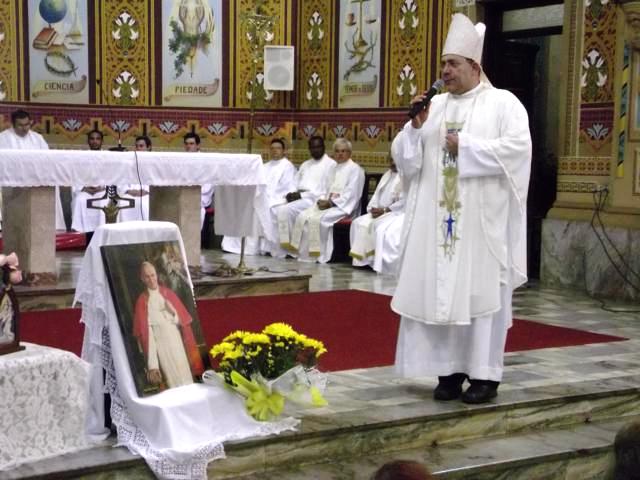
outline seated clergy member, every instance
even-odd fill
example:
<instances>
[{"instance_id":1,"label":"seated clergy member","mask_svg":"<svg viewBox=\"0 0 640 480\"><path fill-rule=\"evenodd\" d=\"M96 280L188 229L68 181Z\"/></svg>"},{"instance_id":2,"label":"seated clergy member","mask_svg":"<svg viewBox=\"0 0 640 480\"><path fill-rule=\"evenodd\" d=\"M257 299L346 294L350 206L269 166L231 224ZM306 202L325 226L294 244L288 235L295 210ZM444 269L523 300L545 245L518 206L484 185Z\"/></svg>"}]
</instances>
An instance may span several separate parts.
<instances>
[{"instance_id":1,"label":"seated clergy member","mask_svg":"<svg viewBox=\"0 0 640 480\"><path fill-rule=\"evenodd\" d=\"M201 187L201 228L203 228L205 216L205 209L213 204L214 186L209 184L203 184ZM199 152L201 140L199 135L193 132L186 133L183 138L185 152Z\"/></svg>"},{"instance_id":2,"label":"seated clergy member","mask_svg":"<svg viewBox=\"0 0 640 480\"><path fill-rule=\"evenodd\" d=\"M298 215L291 236L291 251L302 261L317 261L324 264L330 260L333 250L333 224L345 217L354 217L359 213L361 197L365 179L364 170L351 159L352 147L351 142L343 138L339 138L334 143L334 156L336 163L330 174L331 183L329 188L323 196L312 206Z\"/></svg>"},{"instance_id":3,"label":"seated clergy member","mask_svg":"<svg viewBox=\"0 0 640 480\"><path fill-rule=\"evenodd\" d=\"M106 187L105 185L98 185L94 186L73 186L72 213L72 230L80 232L93 232L99 226L105 223L105 216L102 210L98 209L89 209L87 206L87 200L95 198L100 198L104 196ZM102 149L103 139L103 135L101 131L94 129L88 133L87 137L89 149L95 151ZM96 206L105 206L109 200L105 199Z\"/></svg>"},{"instance_id":4,"label":"seated clergy member","mask_svg":"<svg viewBox=\"0 0 640 480\"><path fill-rule=\"evenodd\" d=\"M12 127L3 131L0 135L0 149L36 150L45 149L50 149L43 136L31 129L32 123L29 113L23 110L17 110L11 113L11 119ZM55 224L56 230L66 231L66 227L58 185L55 188Z\"/></svg>"},{"instance_id":5,"label":"seated clergy member","mask_svg":"<svg viewBox=\"0 0 640 480\"><path fill-rule=\"evenodd\" d=\"M265 164L266 192L266 198L270 211L273 212L276 207L287 203L285 196L289 192L295 190L296 184L296 168L285 156L285 144L283 139L272 139L270 146L270 152L271 160ZM262 237L247 237L245 240L245 254L252 255L264 253L268 247L263 245L266 240ZM225 236L222 242L222 249L225 251L239 254L241 249L241 238Z\"/></svg>"},{"instance_id":6,"label":"seated clergy member","mask_svg":"<svg viewBox=\"0 0 640 480\"><path fill-rule=\"evenodd\" d=\"M372 266L373 270L380 274L397 276L399 270L400 260L403 244L403 233L405 214L404 210L392 213L390 221L376 228L375 248L375 252Z\"/></svg>"},{"instance_id":7,"label":"seated clergy member","mask_svg":"<svg viewBox=\"0 0 640 480\"><path fill-rule=\"evenodd\" d=\"M134 200L134 204L133 208L122 209L119 213L119 221L149 220L149 185L131 184L118 189L123 192L119 194L124 198L130 198ZM134 146L136 152L145 151L151 151L152 147L151 139L145 135L136 137Z\"/></svg>"},{"instance_id":8,"label":"seated clergy member","mask_svg":"<svg viewBox=\"0 0 640 480\"><path fill-rule=\"evenodd\" d=\"M392 158L390 156L390 167L381 179L367 207L367 214L361 216L354 220L350 229L350 242L351 246L350 255L353 259L353 266L373 266L374 256L383 255L378 250L377 240L378 235L383 237L387 227L394 219L398 215L402 214L405 202L402 181ZM385 247L382 239L380 247Z\"/></svg>"},{"instance_id":9,"label":"seated clergy member","mask_svg":"<svg viewBox=\"0 0 640 480\"><path fill-rule=\"evenodd\" d=\"M284 258L288 252L284 248L290 247L290 231L299 213L314 205L320 196L326 192L330 184L329 175L335 161L325 154L324 140L318 136L312 136L307 144L312 157L301 164L296 177L296 189L286 194L285 199L286 203L271 209L272 220L278 237L279 244L274 244L270 242L265 242L265 248L273 257Z\"/></svg>"}]
</instances>

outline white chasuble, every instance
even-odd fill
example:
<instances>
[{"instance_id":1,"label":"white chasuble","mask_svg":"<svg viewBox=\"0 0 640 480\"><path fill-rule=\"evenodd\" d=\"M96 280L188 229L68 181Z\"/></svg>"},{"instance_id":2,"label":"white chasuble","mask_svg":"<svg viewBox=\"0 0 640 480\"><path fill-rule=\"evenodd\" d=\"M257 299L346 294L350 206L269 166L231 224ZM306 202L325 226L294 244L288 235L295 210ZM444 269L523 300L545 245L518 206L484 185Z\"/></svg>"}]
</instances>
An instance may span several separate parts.
<instances>
[{"instance_id":1,"label":"white chasuble","mask_svg":"<svg viewBox=\"0 0 640 480\"><path fill-rule=\"evenodd\" d=\"M168 310L168 302L160 293L158 289L153 290L148 289L149 297L147 306L149 331L147 368L150 370L155 369L160 369L164 381L170 388L193 383L193 378L179 327L180 321L176 312Z\"/></svg>"},{"instance_id":2,"label":"white chasuble","mask_svg":"<svg viewBox=\"0 0 640 480\"><path fill-rule=\"evenodd\" d=\"M352 217L357 214L364 183L364 170L350 159L348 161L335 165L331 177L332 181L329 188L323 197L332 201L335 206L321 211L316 204L299 214L296 220L291 236L291 242L292 250L297 253L299 260L315 259L321 263L325 263L329 261L333 251L333 224L346 216Z\"/></svg>"},{"instance_id":3,"label":"white chasuble","mask_svg":"<svg viewBox=\"0 0 640 480\"><path fill-rule=\"evenodd\" d=\"M406 242L398 284L392 303L392 309L407 318L426 323L446 325L468 325L473 318L487 316L501 309L500 284L509 284L513 289L526 279L525 228L526 197L531 153L531 146L526 110L511 93L482 84L462 95L440 94L432 100L428 118L421 129L415 129L408 123L400 134L401 158L395 158L398 169L411 183L406 209L404 233ZM459 131L459 148L457 158L444 151L444 140L448 129Z\"/></svg>"},{"instance_id":4,"label":"white chasuble","mask_svg":"<svg viewBox=\"0 0 640 480\"><path fill-rule=\"evenodd\" d=\"M371 261L368 257L374 255L376 247L376 231L392 219L390 218L404 209L404 200L402 180L398 172L388 170L381 179L367 207L368 212L373 208L389 208L388 212L374 219L370 212L357 218L352 222L350 229L350 242L351 248L349 254L354 259L353 264L357 266L371 265Z\"/></svg>"},{"instance_id":5,"label":"white chasuble","mask_svg":"<svg viewBox=\"0 0 640 480\"><path fill-rule=\"evenodd\" d=\"M278 236L280 247L289 249L291 246L290 241L291 231L296 219L300 213L313 205L322 195L326 193L330 185L330 175L332 171L332 167L337 164L334 160L325 154L318 160L312 158L307 160L300 166L296 178L296 190L300 192L301 198L295 201L284 204L275 208L274 215L276 219ZM272 255L278 257L283 257L287 253L274 247L270 250Z\"/></svg>"}]
</instances>

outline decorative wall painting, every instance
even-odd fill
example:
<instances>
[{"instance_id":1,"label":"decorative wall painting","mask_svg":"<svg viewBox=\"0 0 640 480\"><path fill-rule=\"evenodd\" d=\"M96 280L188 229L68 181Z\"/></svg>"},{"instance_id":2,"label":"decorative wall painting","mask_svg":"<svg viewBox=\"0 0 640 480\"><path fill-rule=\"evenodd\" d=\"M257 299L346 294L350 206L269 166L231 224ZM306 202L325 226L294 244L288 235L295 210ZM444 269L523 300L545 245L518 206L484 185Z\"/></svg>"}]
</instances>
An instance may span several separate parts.
<instances>
[{"instance_id":1,"label":"decorative wall painting","mask_svg":"<svg viewBox=\"0 0 640 480\"><path fill-rule=\"evenodd\" d=\"M381 18L379 14L381 10L381 0L340 0L339 59L338 108L370 108L379 106L379 98L381 71Z\"/></svg>"},{"instance_id":2,"label":"decorative wall painting","mask_svg":"<svg viewBox=\"0 0 640 480\"><path fill-rule=\"evenodd\" d=\"M222 0L162 0L162 104L166 106L218 107L222 105L221 80L222 76Z\"/></svg>"},{"instance_id":3,"label":"decorative wall painting","mask_svg":"<svg viewBox=\"0 0 640 480\"><path fill-rule=\"evenodd\" d=\"M88 70L87 0L29 0L28 5L29 31L28 29L30 100L36 102L85 104L89 101Z\"/></svg>"}]
</instances>

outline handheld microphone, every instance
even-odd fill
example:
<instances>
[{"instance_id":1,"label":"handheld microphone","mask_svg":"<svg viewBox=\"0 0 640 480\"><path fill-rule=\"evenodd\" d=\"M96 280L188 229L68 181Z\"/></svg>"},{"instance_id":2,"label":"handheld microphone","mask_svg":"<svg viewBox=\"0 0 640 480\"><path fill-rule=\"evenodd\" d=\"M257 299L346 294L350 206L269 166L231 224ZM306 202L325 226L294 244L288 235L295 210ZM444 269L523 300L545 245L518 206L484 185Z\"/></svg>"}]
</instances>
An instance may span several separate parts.
<instances>
[{"instance_id":1,"label":"handheld microphone","mask_svg":"<svg viewBox=\"0 0 640 480\"><path fill-rule=\"evenodd\" d=\"M438 92L438 90L444 86L444 81L441 79L437 79L433 84L427 92L424 98L419 102L412 104L408 113L408 116L412 119L416 117L420 112L428 106L431 100Z\"/></svg>"}]
</instances>

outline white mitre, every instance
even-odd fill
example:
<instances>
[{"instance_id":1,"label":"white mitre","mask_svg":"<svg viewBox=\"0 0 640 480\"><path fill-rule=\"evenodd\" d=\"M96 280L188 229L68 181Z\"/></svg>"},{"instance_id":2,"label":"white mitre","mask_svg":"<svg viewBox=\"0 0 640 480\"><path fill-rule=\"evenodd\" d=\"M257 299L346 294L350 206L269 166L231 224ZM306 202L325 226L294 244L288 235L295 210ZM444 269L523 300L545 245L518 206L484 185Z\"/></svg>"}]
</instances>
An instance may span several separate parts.
<instances>
[{"instance_id":1,"label":"white mitre","mask_svg":"<svg viewBox=\"0 0 640 480\"><path fill-rule=\"evenodd\" d=\"M483 47L486 28L485 24L480 22L475 25L469 18L459 12L452 16L452 19L442 52L442 55L458 55L472 60L478 64L481 68L481 80L490 84L490 83L483 70L481 64Z\"/></svg>"}]
</instances>

